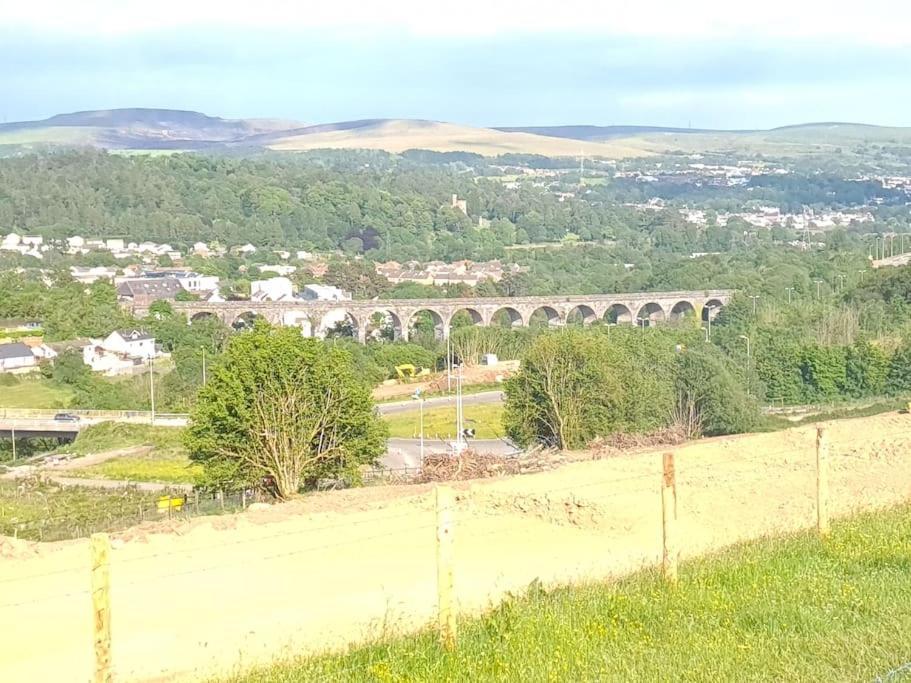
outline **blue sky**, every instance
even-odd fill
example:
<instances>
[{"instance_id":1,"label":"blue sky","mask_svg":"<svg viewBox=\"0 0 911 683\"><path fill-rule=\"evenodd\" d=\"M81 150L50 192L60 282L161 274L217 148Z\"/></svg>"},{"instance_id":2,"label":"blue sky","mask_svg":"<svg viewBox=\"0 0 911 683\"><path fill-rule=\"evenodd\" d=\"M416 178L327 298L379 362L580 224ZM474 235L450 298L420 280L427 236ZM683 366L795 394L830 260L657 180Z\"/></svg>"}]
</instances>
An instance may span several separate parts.
<instances>
[{"instance_id":1,"label":"blue sky","mask_svg":"<svg viewBox=\"0 0 911 683\"><path fill-rule=\"evenodd\" d=\"M414 0L382 3L336 0L330 6L275 0L248 3L160 0L154 4L107 0L45 3L34 9L21 2L0 0L0 121L35 119L66 111L136 106L190 109L227 117L284 117L312 123L361 118L404 117L436 119L476 125L634 124L755 129L810 121L855 121L888 125L911 125L911 38L904 33L911 24L911 9L890 0L872 0L859 9L841 11L833 3L766 1L762 21L716 0L649 4L640 8L579 0L552 3L466 0L447 9Z\"/></svg>"}]
</instances>

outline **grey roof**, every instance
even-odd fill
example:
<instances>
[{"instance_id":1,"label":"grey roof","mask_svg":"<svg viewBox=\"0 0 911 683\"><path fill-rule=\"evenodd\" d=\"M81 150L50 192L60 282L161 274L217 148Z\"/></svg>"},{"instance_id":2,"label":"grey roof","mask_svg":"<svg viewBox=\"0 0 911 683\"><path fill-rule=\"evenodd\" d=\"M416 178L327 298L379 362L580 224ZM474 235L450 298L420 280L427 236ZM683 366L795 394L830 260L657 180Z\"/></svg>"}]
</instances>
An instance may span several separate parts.
<instances>
[{"instance_id":1,"label":"grey roof","mask_svg":"<svg viewBox=\"0 0 911 683\"><path fill-rule=\"evenodd\" d=\"M117 288L118 294L125 296L134 296L138 294L154 295L164 297L171 295L175 295L183 289L179 281L172 277L162 277L158 278L136 279L126 280L120 283Z\"/></svg>"},{"instance_id":2,"label":"grey roof","mask_svg":"<svg viewBox=\"0 0 911 683\"><path fill-rule=\"evenodd\" d=\"M135 329L121 329L117 331L120 336L126 340L131 341L138 341L151 339L155 338L151 334L143 330Z\"/></svg>"},{"instance_id":3,"label":"grey roof","mask_svg":"<svg viewBox=\"0 0 911 683\"><path fill-rule=\"evenodd\" d=\"M18 343L0 344L0 359L7 359L29 357L34 357L30 347L23 343L17 342Z\"/></svg>"}]
</instances>

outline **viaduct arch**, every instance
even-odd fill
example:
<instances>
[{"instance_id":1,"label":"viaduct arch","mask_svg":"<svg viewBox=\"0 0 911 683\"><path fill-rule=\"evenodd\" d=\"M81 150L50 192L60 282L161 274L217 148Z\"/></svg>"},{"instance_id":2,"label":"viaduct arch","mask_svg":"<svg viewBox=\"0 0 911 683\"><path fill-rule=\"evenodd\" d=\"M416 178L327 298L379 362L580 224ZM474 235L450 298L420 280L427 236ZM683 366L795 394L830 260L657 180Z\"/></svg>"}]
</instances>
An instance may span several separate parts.
<instances>
[{"instance_id":1,"label":"viaduct arch","mask_svg":"<svg viewBox=\"0 0 911 683\"><path fill-rule=\"evenodd\" d=\"M355 337L363 343L373 336L385 335L396 339L407 340L416 321L432 322L435 334L442 338L448 338L454 317L458 315L476 325L516 327L543 324L554 327L570 324L586 325L599 321L611 324L651 326L695 318L706 320L714 317L720 308L729 302L733 294L730 290L689 291L538 297L507 297L443 299L322 301L297 301L263 302L239 301L218 303L196 302L173 302L173 309L185 314L190 322L210 316L216 317L229 326L242 327L256 317L262 317L272 324L299 327L306 336L325 336L339 321L346 321Z\"/></svg>"}]
</instances>

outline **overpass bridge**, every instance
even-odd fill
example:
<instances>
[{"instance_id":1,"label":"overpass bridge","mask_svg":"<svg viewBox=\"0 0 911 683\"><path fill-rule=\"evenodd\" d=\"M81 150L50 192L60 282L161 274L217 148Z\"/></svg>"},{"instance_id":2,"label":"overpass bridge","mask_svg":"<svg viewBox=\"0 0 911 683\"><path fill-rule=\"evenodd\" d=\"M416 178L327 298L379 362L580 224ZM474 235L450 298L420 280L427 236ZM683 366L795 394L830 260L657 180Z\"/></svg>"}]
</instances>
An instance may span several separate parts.
<instances>
[{"instance_id":1,"label":"overpass bridge","mask_svg":"<svg viewBox=\"0 0 911 683\"><path fill-rule=\"evenodd\" d=\"M379 324L391 326L395 339L406 341L417 316L424 313L432 320L438 338L448 338L454 316L464 312L476 325L528 326L534 319L555 327L576 321L586 324L601 321L618 324L653 325L693 318L707 320L731 300L733 290L704 290L640 293L535 297L507 297L431 299L321 301L299 300L273 302L235 301L218 303L198 302L174 302L173 309L185 314L191 323L207 317L215 318L230 326L241 327L250 325L258 316L275 325L300 327L306 336L322 336L337 322L345 320L351 325L355 337L363 343Z\"/></svg>"},{"instance_id":2,"label":"overpass bridge","mask_svg":"<svg viewBox=\"0 0 911 683\"><path fill-rule=\"evenodd\" d=\"M56 437L63 439L72 439L83 429L91 425L103 422L117 422L131 424L143 424L167 427L181 427L187 424L188 416L184 414L157 413L153 416L150 411L78 410L0 409L0 439L11 438ZM62 411L79 419L71 420L54 419Z\"/></svg>"}]
</instances>

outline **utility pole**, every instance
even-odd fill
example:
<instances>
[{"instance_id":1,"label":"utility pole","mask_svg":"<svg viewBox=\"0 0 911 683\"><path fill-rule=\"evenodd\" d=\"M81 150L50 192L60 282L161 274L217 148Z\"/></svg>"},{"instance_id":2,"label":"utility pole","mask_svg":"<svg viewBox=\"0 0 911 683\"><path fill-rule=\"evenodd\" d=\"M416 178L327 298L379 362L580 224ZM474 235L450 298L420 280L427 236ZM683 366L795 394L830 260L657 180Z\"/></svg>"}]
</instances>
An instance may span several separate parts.
<instances>
[{"instance_id":1,"label":"utility pole","mask_svg":"<svg viewBox=\"0 0 911 683\"><path fill-rule=\"evenodd\" d=\"M451 395L452 391L452 382L451 384L452 376L451 353L451 339L448 335L446 339L447 346L446 361L447 383L447 393Z\"/></svg>"},{"instance_id":2,"label":"utility pole","mask_svg":"<svg viewBox=\"0 0 911 683\"><path fill-rule=\"evenodd\" d=\"M417 388L411 398L419 402L420 426L420 460L421 466L423 469L424 457L424 412L423 414L424 399L421 388Z\"/></svg>"},{"instance_id":3,"label":"utility pole","mask_svg":"<svg viewBox=\"0 0 911 683\"><path fill-rule=\"evenodd\" d=\"M148 358L149 366L150 395L151 415L150 423L154 426L155 420L155 404L154 381L153 358Z\"/></svg>"},{"instance_id":4,"label":"utility pole","mask_svg":"<svg viewBox=\"0 0 911 683\"><path fill-rule=\"evenodd\" d=\"M817 300L821 299L820 286L823 281L818 279L817 279L815 281L817 292Z\"/></svg>"},{"instance_id":5,"label":"utility pole","mask_svg":"<svg viewBox=\"0 0 911 683\"><path fill-rule=\"evenodd\" d=\"M458 374L457 375L456 402L456 427L457 431L456 450L458 455L461 455L465 447L463 431L464 425L462 395L462 370L463 364L460 362L457 367Z\"/></svg>"},{"instance_id":6,"label":"utility pole","mask_svg":"<svg viewBox=\"0 0 911 683\"><path fill-rule=\"evenodd\" d=\"M788 304L790 305L792 301L792 294L795 288L791 287L787 287L786 289L788 298Z\"/></svg>"},{"instance_id":7,"label":"utility pole","mask_svg":"<svg viewBox=\"0 0 911 683\"><path fill-rule=\"evenodd\" d=\"M11 426L11 432L12 454L12 461L15 462L17 458L16 445L16 439L15 428Z\"/></svg>"},{"instance_id":8,"label":"utility pole","mask_svg":"<svg viewBox=\"0 0 911 683\"><path fill-rule=\"evenodd\" d=\"M202 383L204 387L207 381L206 364L206 350L204 345L202 348Z\"/></svg>"},{"instance_id":9,"label":"utility pole","mask_svg":"<svg viewBox=\"0 0 911 683\"><path fill-rule=\"evenodd\" d=\"M746 342L747 364L748 374L747 383L747 387L748 395L751 395L751 387L750 389L751 382L752 368L751 351L750 338L746 335L741 334L738 339L742 339Z\"/></svg>"}]
</instances>

